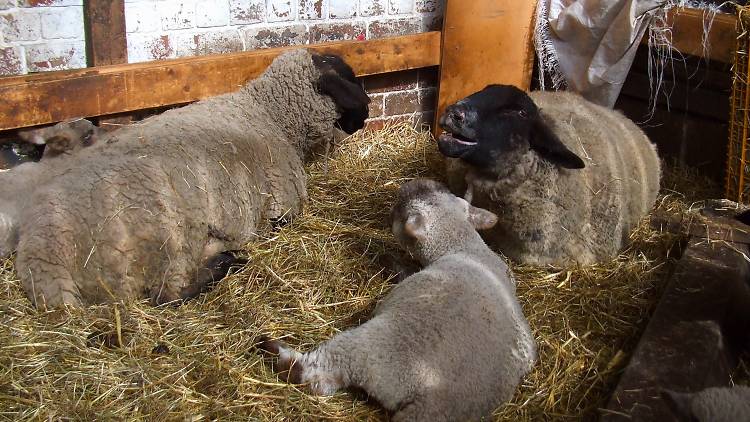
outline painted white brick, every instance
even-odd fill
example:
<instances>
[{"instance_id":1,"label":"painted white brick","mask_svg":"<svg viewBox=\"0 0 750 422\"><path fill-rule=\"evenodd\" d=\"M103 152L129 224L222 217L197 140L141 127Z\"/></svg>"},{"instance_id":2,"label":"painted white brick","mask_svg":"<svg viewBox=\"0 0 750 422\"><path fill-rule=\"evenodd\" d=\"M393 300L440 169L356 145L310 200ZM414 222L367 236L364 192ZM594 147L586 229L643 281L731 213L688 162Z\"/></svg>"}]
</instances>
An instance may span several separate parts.
<instances>
[{"instance_id":1,"label":"painted white brick","mask_svg":"<svg viewBox=\"0 0 750 422\"><path fill-rule=\"evenodd\" d=\"M230 23L233 25L239 25L263 22L265 15L265 0L230 0Z\"/></svg>"},{"instance_id":2,"label":"painted white brick","mask_svg":"<svg viewBox=\"0 0 750 422\"><path fill-rule=\"evenodd\" d=\"M385 14L385 5L389 0L360 0L360 16L379 16Z\"/></svg>"},{"instance_id":3,"label":"painted white brick","mask_svg":"<svg viewBox=\"0 0 750 422\"><path fill-rule=\"evenodd\" d=\"M414 10L415 0L389 0L389 14L408 14L413 13Z\"/></svg>"},{"instance_id":4,"label":"painted white brick","mask_svg":"<svg viewBox=\"0 0 750 422\"><path fill-rule=\"evenodd\" d=\"M149 34L130 34L127 39L128 51L128 60L130 63L150 61L176 57L175 49L169 35Z\"/></svg>"},{"instance_id":5,"label":"painted white brick","mask_svg":"<svg viewBox=\"0 0 750 422\"><path fill-rule=\"evenodd\" d=\"M14 0L0 0L0 10L4 10L12 8L16 6L16 1Z\"/></svg>"},{"instance_id":6,"label":"painted white brick","mask_svg":"<svg viewBox=\"0 0 750 422\"><path fill-rule=\"evenodd\" d=\"M24 54L23 51L23 47L0 47L0 76L4 76L15 75L25 73L25 67L23 59Z\"/></svg>"},{"instance_id":7,"label":"painted white brick","mask_svg":"<svg viewBox=\"0 0 750 422\"><path fill-rule=\"evenodd\" d=\"M83 41L74 41L72 42L39 44L26 46L26 59L29 72L49 71L82 68L86 66L85 45Z\"/></svg>"},{"instance_id":8,"label":"painted white brick","mask_svg":"<svg viewBox=\"0 0 750 422\"><path fill-rule=\"evenodd\" d=\"M26 10L17 10L17 11L0 15L0 33L3 34L5 42L24 41L33 41L41 38L41 20L40 16L36 11Z\"/></svg>"},{"instance_id":9,"label":"painted white brick","mask_svg":"<svg viewBox=\"0 0 750 422\"><path fill-rule=\"evenodd\" d=\"M219 54L243 51L244 47L239 30L235 29L196 33L181 32L170 37L177 57L195 56L211 54Z\"/></svg>"},{"instance_id":10,"label":"painted white brick","mask_svg":"<svg viewBox=\"0 0 750 422\"><path fill-rule=\"evenodd\" d=\"M169 30L190 28L194 28L195 14L195 2L191 1L177 0L169 0L159 3L159 9L161 10L162 22L162 26L164 30Z\"/></svg>"},{"instance_id":11,"label":"painted white brick","mask_svg":"<svg viewBox=\"0 0 750 422\"><path fill-rule=\"evenodd\" d=\"M155 2L142 2L138 3L126 3L125 6L126 32L131 33L142 33L159 31L161 28L161 21L158 8L159 4Z\"/></svg>"},{"instance_id":12,"label":"painted white brick","mask_svg":"<svg viewBox=\"0 0 750 422\"><path fill-rule=\"evenodd\" d=\"M18 2L21 7L28 7L51 6L83 6L83 0L21 0Z\"/></svg>"},{"instance_id":13,"label":"painted white brick","mask_svg":"<svg viewBox=\"0 0 750 422\"><path fill-rule=\"evenodd\" d=\"M83 14L82 7L78 6L71 6L69 7L64 7L46 8L41 12L42 36L47 39L84 38Z\"/></svg>"},{"instance_id":14,"label":"painted white brick","mask_svg":"<svg viewBox=\"0 0 750 422\"><path fill-rule=\"evenodd\" d=\"M295 18L294 12L291 0L267 0L267 22L277 22L294 20Z\"/></svg>"},{"instance_id":15,"label":"painted white brick","mask_svg":"<svg viewBox=\"0 0 750 422\"><path fill-rule=\"evenodd\" d=\"M335 19L345 19L355 17L357 13L357 7L358 5L356 1L346 0L330 0L329 10L329 14L330 18Z\"/></svg>"},{"instance_id":16,"label":"painted white brick","mask_svg":"<svg viewBox=\"0 0 750 422\"><path fill-rule=\"evenodd\" d=\"M214 0L201 0L196 3L195 19L197 27L208 27L225 26L229 24L230 18L230 6L228 0L222 0L218 1Z\"/></svg>"}]
</instances>

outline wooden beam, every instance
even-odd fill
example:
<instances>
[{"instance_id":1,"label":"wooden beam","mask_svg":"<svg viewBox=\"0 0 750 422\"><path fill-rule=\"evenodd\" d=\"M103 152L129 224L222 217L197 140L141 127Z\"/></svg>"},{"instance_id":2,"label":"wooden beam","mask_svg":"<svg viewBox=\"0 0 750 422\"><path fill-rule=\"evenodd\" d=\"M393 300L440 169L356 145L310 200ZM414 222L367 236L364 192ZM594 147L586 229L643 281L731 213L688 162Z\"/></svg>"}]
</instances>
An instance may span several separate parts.
<instances>
[{"instance_id":1,"label":"wooden beam","mask_svg":"<svg viewBox=\"0 0 750 422\"><path fill-rule=\"evenodd\" d=\"M83 4L84 12L84 26L86 37L86 45L87 63L89 67L106 65L127 63L127 45L125 19L124 0L84 0Z\"/></svg>"},{"instance_id":2,"label":"wooden beam","mask_svg":"<svg viewBox=\"0 0 750 422\"><path fill-rule=\"evenodd\" d=\"M681 53L701 57L705 56L703 39L704 29L704 11L700 9L688 8L675 8L669 12L667 19L667 26L671 28L671 38L673 48ZM708 59L731 64L736 46L737 31L736 33L737 18L734 14L718 13L713 20L707 40L708 52ZM641 40L642 44L648 44L648 34Z\"/></svg>"},{"instance_id":3,"label":"wooden beam","mask_svg":"<svg viewBox=\"0 0 750 422\"><path fill-rule=\"evenodd\" d=\"M513 84L527 91L530 87L534 56L533 39L536 2L527 0L448 0L445 11L443 32L443 43L438 104L436 120L446 106L493 83ZM436 132L440 130L437 124L434 124Z\"/></svg>"},{"instance_id":4,"label":"wooden beam","mask_svg":"<svg viewBox=\"0 0 750 422\"><path fill-rule=\"evenodd\" d=\"M0 130L51 123L78 116L90 117L185 103L236 90L252 78L256 77L282 52L295 47L288 47L247 52L101 67L0 78ZM440 32L424 33L383 39L362 41L348 41L307 46L311 50L339 54L350 64L359 76L439 65L440 58Z\"/></svg>"}]
</instances>

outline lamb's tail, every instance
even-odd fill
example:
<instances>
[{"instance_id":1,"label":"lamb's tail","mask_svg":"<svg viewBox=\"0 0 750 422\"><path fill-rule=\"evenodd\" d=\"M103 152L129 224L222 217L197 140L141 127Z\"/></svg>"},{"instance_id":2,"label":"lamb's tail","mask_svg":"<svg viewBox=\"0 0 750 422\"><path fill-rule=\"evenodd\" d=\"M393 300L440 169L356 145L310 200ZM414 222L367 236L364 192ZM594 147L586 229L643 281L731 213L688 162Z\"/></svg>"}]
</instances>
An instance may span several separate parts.
<instances>
[{"instance_id":1,"label":"lamb's tail","mask_svg":"<svg viewBox=\"0 0 750 422\"><path fill-rule=\"evenodd\" d=\"M14 219L6 213L0 212L0 259L8 256L16 249L18 241L17 228Z\"/></svg>"},{"instance_id":2,"label":"lamb's tail","mask_svg":"<svg viewBox=\"0 0 750 422\"><path fill-rule=\"evenodd\" d=\"M261 336L256 342L255 346L263 355L274 359L272 363L274 371L278 373L281 378L292 384L302 384L302 379L303 367L301 358L302 354L295 350L288 347L283 341L277 340L272 340L266 336Z\"/></svg>"}]
</instances>

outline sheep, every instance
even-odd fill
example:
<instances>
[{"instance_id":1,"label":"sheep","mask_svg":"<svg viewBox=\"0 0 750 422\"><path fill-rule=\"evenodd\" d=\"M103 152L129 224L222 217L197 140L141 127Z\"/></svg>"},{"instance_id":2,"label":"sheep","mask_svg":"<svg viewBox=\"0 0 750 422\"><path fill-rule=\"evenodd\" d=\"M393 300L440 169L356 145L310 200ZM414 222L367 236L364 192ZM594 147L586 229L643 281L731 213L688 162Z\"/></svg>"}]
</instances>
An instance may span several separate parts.
<instances>
[{"instance_id":1,"label":"sheep","mask_svg":"<svg viewBox=\"0 0 750 422\"><path fill-rule=\"evenodd\" d=\"M445 186L430 180L417 179L402 185L392 213L392 228L397 241L426 267L422 270L404 279L378 304L370 320L362 325L341 333L307 353L300 353L280 341L262 337L257 346L263 354L276 356L276 370L286 375L291 383L308 384L313 394L330 395L339 389L352 386L362 388L392 413L394 421L420 421L477 420L488 415L501 403L510 399L522 377L530 370L536 359L535 341L515 295L515 282L509 268L502 259L488 248L475 230L490 228L496 221L495 215L488 211L470 206L466 201L451 194Z\"/></svg>"},{"instance_id":2,"label":"sheep","mask_svg":"<svg viewBox=\"0 0 750 422\"><path fill-rule=\"evenodd\" d=\"M17 243L17 226L15 222L19 219L12 215L25 211L14 203L42 184L49 178L45 169L47 161L63 154L72 154L81 149L92 145L96 142L98 130L90 121L78 118L64 121L49 127L34 129L24 129L18 132L19 138L26 143L32 145L45 145L41 158L42 162L28 161L16 155L14 160L10 154L9 168L0 173L0 256L7 256L12 252L11 248Z\"/></svg>"},{"instance_id":3,"label":"sheep","mask_svg":"<svg viewBox=\"0 0 750 422\"><path fill-rule=\"evenodd\" d=\"M0 206L0 252L16 251L15 266L23 288L36 306L81 305L147 297L155 304L177 303L203 292L211 281L212 267L226 258L224 252L238 249L272 227L270 222L290 219L299 213L307 198L303 164L327 146L337 126L350 133L363 127L369 100L350 67L338 56L315 54L301 48L279 55L260 76L235 92L203 100L104 134L95 145L48 161L44 168L46 183ZM14 236L8 235L8 227L18 227Z\"/></svg>"},{"instance_id":4,"label":"sheep","mask_svg":"<svg viewBox=\"0 0 750 422\"><path fill-rule=\"evenodd\" d=\"M696 393L679 393L666 389L661 392L661 396L670 408L681 420L701 422L727 422L746 421L750 420L750 386L735 386L733 387L716 387L708 388Z\"/></svg>"},{"instance_id":5,"label":"sheep","mask_svg":"<svg viewBox=\"0 0 750 422\"><path fill-rule=\"evenodd\" d=\"M656 148L635 124L618 112L588 102L577 94L566 92L533 92L528 94L515 87L506 85L491 85L447 107L438 121L445 131L438 139L438 149L447 159L447 175L451 189L477 206L495 212L499 218L498 224L483 236L488 244L516 262L539 265L590 264L608 259L617 254L627 242L631 231L654 205L659 189L661 170Z\"/></svg>"},{"instance_id":6,"label":"sheep","mask_svg":"<svg viewBox=\"0 0 750 422\"><path fill-rule=\"evenodd\" d=\"M99 128L88 120L80 118L66 120L52 126L34 129L23 129L18 132L19 138L28 143L36 145L45 145L42 159L46 159L58 156L62 154L71 154L83 148L93 145L99 136Z\"/></svg>"}]
</instances>

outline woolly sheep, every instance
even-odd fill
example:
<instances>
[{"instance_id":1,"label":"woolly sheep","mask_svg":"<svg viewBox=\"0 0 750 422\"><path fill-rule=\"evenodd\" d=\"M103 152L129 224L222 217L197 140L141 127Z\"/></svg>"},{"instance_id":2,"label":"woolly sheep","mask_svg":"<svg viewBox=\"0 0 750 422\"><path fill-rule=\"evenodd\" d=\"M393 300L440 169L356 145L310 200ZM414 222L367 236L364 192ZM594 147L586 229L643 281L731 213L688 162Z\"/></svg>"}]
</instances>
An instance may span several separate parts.
<instances>
[{"instance_id":1,"label":"woolly sheep","mask_svg":"<svg viewBox=\"0 0 750 422\"><path fill-rule=\"evenodd\" d=\"M679 393L665 389L661 395L673 412L683 420L699 422L727 422L750 421L750 386L735 386L733 387L716 387L708 388L696 393Z\"/></svg>"},{"instance_id":2,"label":"woolly sheep","mask_svg":"<svg viewBox=\"0 0 750 422\"><path fill-rule=\"evenodd\" d=\"M463 195L475 205L496 212L499 223L483 237L489 244L516 262L541 265L575 262L587 264L611 258L626 244L630 232L655 203L660 183L660 164L655 147L635 124L621 114L589 102L574 93L562 92L533 92L529 94L508 85L492 85L448 107L440 118L440 124L447 132L439 137L438 146L442 154L449 157L447 168L450 187L455 193Z\"/></svg>"},{"instance_id":3,"label":"woolly sheep","mask_svg":"<svg viewBox=\"0 0 750 422\"><path fill-rule=\"evenodd\" d=\"M237 249L269 228L272 221L287 219L299 213L306 199L303 161L312 158L316 149L327 146L336 125L350 133L364 126L369 100L350 69L339 57L313 54L301 48L278 56L262 75L236 92L207 99L179 109L175 109L103 135L97 144L71 155L58 157L44 165L47 183L17 198L2 197L0 208L0 240L7 242L0 249L6 253L17 248L16 269L25 291L37 306L77 305L148 296L157 304L185 299L200 293L211 280L205 276L224 251ZM17 227L17 236L8 236L8 228Z\"/></svg>"},{"instance_id":4,"label":"woolly sheep","mask_svg":"<svg viewBox=\"0 0 750 422\"><path fill-rule=\"evenodd\" d=\"M476 420L489 414L501 403L511 398L520 380L531 368L536 358L536 345L515 294L515 283L509 268L502 259L488 248L474 229L490 228L497 219L492 213L472 206L436 182L417 179L402 186L393 213L393 231L399 243L426 267L402 281L377 306L370 320L362 325L339 334L312 351L304 354L289 348L281 341L263 339L258 348L277 357L276 369L287 375L290 382L308 384L314 394L329 395L339 389L351 386L360 387L394 414L393 421L419 421Z\"/></svg>"}]
</instances>

